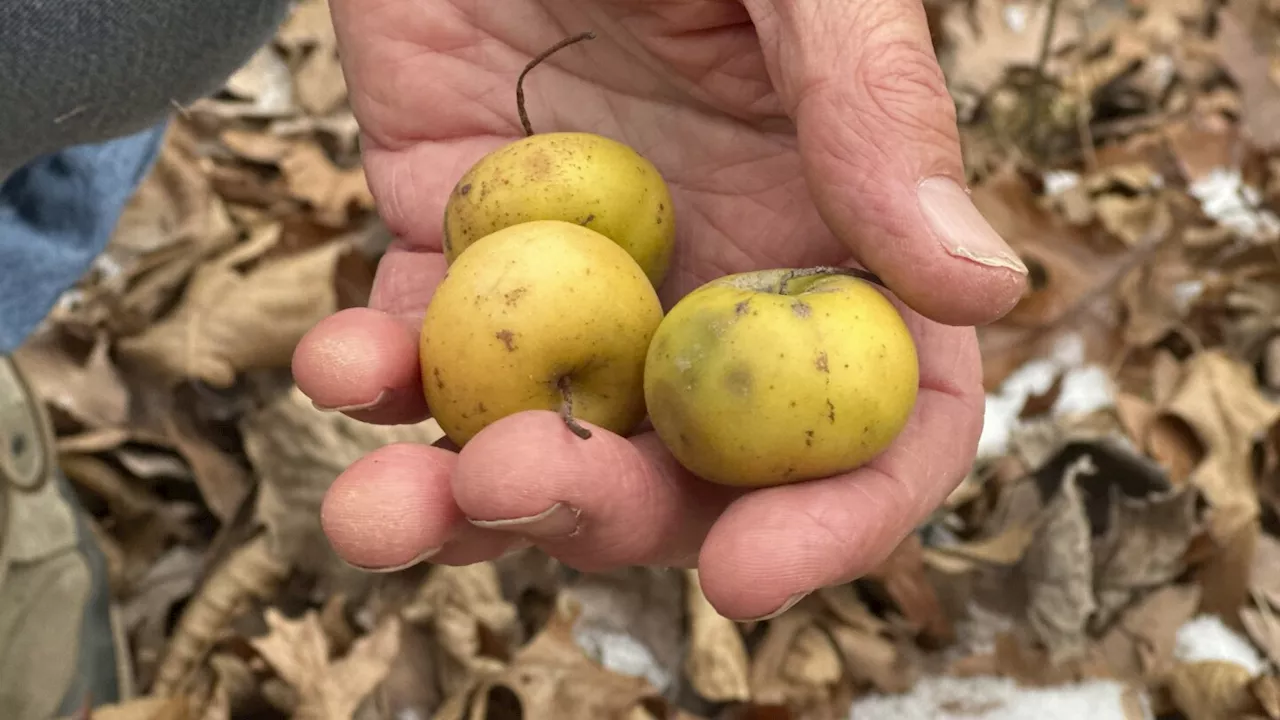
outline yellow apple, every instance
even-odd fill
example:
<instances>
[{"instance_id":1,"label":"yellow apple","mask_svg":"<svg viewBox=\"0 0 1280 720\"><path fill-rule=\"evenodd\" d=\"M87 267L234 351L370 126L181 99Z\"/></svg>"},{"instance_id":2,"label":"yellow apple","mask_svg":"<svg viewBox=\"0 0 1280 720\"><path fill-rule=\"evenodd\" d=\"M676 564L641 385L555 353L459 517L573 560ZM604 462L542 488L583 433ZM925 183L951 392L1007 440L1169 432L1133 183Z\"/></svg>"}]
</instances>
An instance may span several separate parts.
<instances>
[{"instance_id":1,"label":"yellow apple","mask_svg":"<svg viewBox=\"0 0 1280 720\"><path fill-rule=\"evenodd\" d=\"M448 437L461 446L491 422L518 412L538 409L559 411L579 435L587 435L573 417L624 435L644 418L643 371L648 344L663 315L657 293L637 263L619 246L593 230L561 220L529 221L502 229L477 240L451 266L429 302L422 325L420 355L423 387L430 411Z\"/></svg>"},{"instance_id":2,"label":"yellow apple","mask_svg":"<svg viewBox=\"0 0 1280 720\"><path fill-rule=\"evenodd\" d=\"M656 167L628 145L591 132L550 132L532 135L507 144L481 158L457 182L447 202L444 215L443 248L446 260L452 263L477 240L503 228L534 220L559 220L585 226L613 240L633 257L657 289L665 279L674 245L675 219L669 188Z\"/></svg>"},{"instance_id":3,"label":"yellow apple","mask_svg":"<svg viewBox=\"0 0 1280 720\"><path fill-rule=\"evenodd\" d=\"M844 269L816 268L799 270L777 269L730 275L705 284L679 301L662 321L650 345L645 367L645 396L650 419L661 440L683 466L704 479L726 485L748 487L771 486L834 475L863 465L889 446L906 425L918 393L918 360L914 341L899 312L873 284Z\"/></svg>"}]
</instances>

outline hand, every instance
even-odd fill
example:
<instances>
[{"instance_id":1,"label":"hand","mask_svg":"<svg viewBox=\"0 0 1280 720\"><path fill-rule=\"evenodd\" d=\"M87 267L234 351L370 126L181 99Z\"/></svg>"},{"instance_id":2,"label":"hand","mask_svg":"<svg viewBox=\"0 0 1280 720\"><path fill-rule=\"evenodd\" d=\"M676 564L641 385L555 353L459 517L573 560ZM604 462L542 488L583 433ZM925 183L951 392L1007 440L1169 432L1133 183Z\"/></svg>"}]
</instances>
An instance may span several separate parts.
<instances>
[{"instance_id":1,"label":"hand","mask_svg":"<svg viewBox=\"0 0 1280 720\"><path fill-rule=\"evenodd\" d=\"M379 0L331 0L352 101L363 131L365 168L382 216L398 238L379 266L370 307L343 311L321 323L300 344L293 365L298 384L318 405L373 423L411 423L427 418L418 372L417 332L425 308L445 270L440 233L444 203L457 178L484 153L521 136L513 84L527 60L565 36L592 29L598 38L562 51L528 75L525 93L534 130L591 130L626 141L658 165L673 189L679 232L677 254L662 295L667 306L698 285L725 273L768 267L857 262L879 275L895 293L920 349L921 390L912 420L895 444L871 465L843 476L746 493L701 482L678 467L652 432L626 439L597 429L588 443L571 436L553 412L527 412L492 424L458 454L442 447L394 445L370 453L336 479L322 507L323 527L339 555L369 570L399 567L430 557L434 563L463 564L490 559L528 541L582 571L637 565L698 566L705 595L724 616L740 619L766 616L819 587L852 580L875 566L954 488L973 460L982 422L981 362L972 325L992 321L1012 308L1022 293L1026 270L966 198L953 105L936 62L920 0Z\"/></svg>"}]
</instances>

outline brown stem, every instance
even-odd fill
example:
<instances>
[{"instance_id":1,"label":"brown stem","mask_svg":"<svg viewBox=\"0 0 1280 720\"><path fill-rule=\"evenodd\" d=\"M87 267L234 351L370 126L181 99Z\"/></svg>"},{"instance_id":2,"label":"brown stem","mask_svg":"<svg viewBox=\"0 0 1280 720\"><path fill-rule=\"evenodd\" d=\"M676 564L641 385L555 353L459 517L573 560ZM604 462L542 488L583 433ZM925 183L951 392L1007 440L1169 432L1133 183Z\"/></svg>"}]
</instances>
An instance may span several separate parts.
<instances>
[{"instance_id":1,"label":"brown stem","mask_svg":"<svg viewBox=\"0 0 1280 720\"><path fill-rule=\"evenodd\" d=\"M561 394L561 403L559 411L560 417L568 428L581 439L589 439L592 435L591 431L584 427L572 416L572 392L568 376L561 376L556 384Z\"/></svg>"},{"instance_id":2,"label":"brown stem","mask_svg":"<svg viewBox=\"0 0 1280 720\"><path fill-rule=\"evenodd\" d=\"M582 41L596 38L595 32L588 31L561 40L554 45L535 56L525 67L520 74L517 81L516 92L518 113L526 136L532 136L534 131L529 120L525 105L525 98L523 84L526 75L535 67L559 50Z\"/></svg>"},{"instance_id":3,"label":"brown stem","mask_svg":"<svg viewBox=\"0 0 1280 720\"><path fill-rule=\"evenodd\" d=\"M788 271L779 281L778 290L780 294L785 294L788 283L793 280L818 275L838 275L858 278L887 288L884 282L876 275L867 271L855 268L828 266L818 266L814 267L796 269Z\"/></svg>"}]
</instances>

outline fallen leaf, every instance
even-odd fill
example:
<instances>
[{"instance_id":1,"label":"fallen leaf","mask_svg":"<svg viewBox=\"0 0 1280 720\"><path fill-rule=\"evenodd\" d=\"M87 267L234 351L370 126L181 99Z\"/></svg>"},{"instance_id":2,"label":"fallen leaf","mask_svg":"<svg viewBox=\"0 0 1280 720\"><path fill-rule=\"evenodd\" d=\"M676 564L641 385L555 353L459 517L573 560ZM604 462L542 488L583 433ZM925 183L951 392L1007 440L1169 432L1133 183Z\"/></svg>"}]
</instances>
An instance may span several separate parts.
<instances>
[{"instance_id":1,"label":"fallen leaf","mask_svg":"<svg viewBox=\"0 0 1280 720\"><path fill-rule=\"evenodd\" d=\"M136 582L120 608L120 616L125 630L128 634L135 652L135 673L140 686L148 687L153 676L169 634L169 622L172 611L195 591L203 566L203 555L183 546L175 546L158 558Z\"/></svg>"},{"instance_id":2,"label":"fallen leaf","mask_svg":"<svg viewBox=\"0 0 1280 720\"><path fill-rule=\"evenodd\" d=\"M197 667L245 601L270 597L289 570L272 554L268 544L261 535L234 549L222 564L213 569L194 597L185 605L156 671L156 677L150 691L159 695L173 694L193 669Z\"/></svg>"},{"instance_id":3,"label":"fallen leaf","mask_svg":"<svg viewBox=\"0 0 1280 720\"><path fill-rule=\"evenodd\" d=\"M826 628L843 661L846 670L858 686L868 686L880 692L896 693L908 691L921 676L921 668L903 652L901 646L885 636L847 625L836 625Z\"/></svg>"},{"instance_id":4,"label":"fallen leaf","mask_svg":"<svg viewBox=\"0 0 1280 720\"><path fill-rule=\"evenodd\" d=\"M1280 619L1275 608L1271 606L1264 606L1260 608L1246 607L1240 609L1240 623L1249 637L1256 646L1262 650L1271 662L1280 664Z\"/></svg>"},{"instance_id":5,"label":"fallen leaf","mask_svg":"<svg viewBox=\"0 0 1280 720\"><path fill-rule=\"evenodd\" d=\"M307 203L314 209L316 219L323 224L339 227L349 224L352 212L371 211L375 205L362 168L341 169L336 167L319 147L309 144L296 144L280 161L280 169L290 190L294 197Z\"/></svg>"},{"instance_id":6,"label":"fallen leaf","mask_svg":"<svg viewBox=\"0 0 1280 720\"><path fill-rule=\"evenodd\" d=\"M1251 675L1245 667L1229 661L1209 660L1189 663L1180 663L1172 669L1167 683L1175 705L1190 720L1234 720L1256 709L1257 701L1250 691Z\"/></svg>"},{"instance_id":7,"label":"fallen leaf","mask_svg":"<svg viewBox=\"0 0 1280 720\"><path fill-rule=\"evenodd\" d=\"M516 608L504 596L496 567L490 562L461 567L436 566L415 595L400 611L406 622L416 626L430 628L439 647L439 654L433 658L435 682L444 697L456 696L472 683L477 676L487 676L501 672L509 661L512 648L521 640Z\"/></svg>"},{"instance_id":8,"label":"fallen leaf","mask_svg":"<svg viewBox=\"0 0 1280 720\"><path fill-rule=\"evenodd\" d=\"M1164 586L1184 572L1186 552L1197 529L1197 493L1187 485L1162 494L1137 498L1125 495L1117 485L1111 485L1110 513L1106 534L1093 543L1095 596L1098 604L1091 622L1096 626L1106 626L1117 612L1128 605L1137 594Z\"/></svg>"},{"instance_id":9,"label":"fallen leaf","mask_svg":"<svg viewBox=\"0 0 1280 720\"><path fill-rule=\"evenodd\" d=\"M552 718L567 720L587 720L597 718L624 718L647 702L661 702L661 698L644 678L611 673L589 657L575 641L572 631L578 617L573 603L567 599L562 602L541 631L519 651L507 668L498 674L477 676L473 684L461 690L438 712L433 720L462 720L466 718L493 718L497 720L524 718Z\"/></svg>"},{"instance_id":10,"label":"fallen leaf","mask_svg":"<svg viewBox=\"0 0 1280 720\"><path fill-rule=\"evenodd\" d=\"M54 334L38 334L19 347L13 356L35 393L55 409L64 413L86 429L120 428L127 424L129 416L129 395L125 384L109 355L110 341L100 334L84 358L78 357Z\"/></svg>"},{"instance_id":11,"label":"fallen leaf","mask_svg":"<svg viewBox=\"0 0 1280 720\"><path fill-rule=\"evenodd\" d=\"M749 661L745 645L736 623L718 613L703 594L696 570L688 570L685 576L686 602L689 618L689 632L688 649L684 662L685 671L694 690L704 699L714 702L742 702L750 699Z\"/></svg>"},{"instance_id":12,"label":"fallen leaf","mask_svg":"<svg viewBox=\"0 0 1280 720\"><path fill-rule=\"evenodd\" d=\"M120 341L119 350L172 383L185 378L199 379L221 389L232 385L240 371L288 367L293 350L303 335L322 319L337 310L333 282L336 263L350 249L345 243L337 241L291 256L267 260L245 273L234 267L239 259L234 251L196 271L179 307L171 314L138 335Z\"/></svg>"},{"instance_id":13,"label":"fallen leaf","mask_svg":"<svg viewBox=\"0 0 1280 720\"><path fill-rule=\"evenodd\" d=\"M923 557L923 548L918 534L911 534L903 540L881 564L867 573L863 579L882 588L883 592L893 603L909 624L920 632L924 643L932 645L946 645L954 640L954 629L942 609L940 601L932 584L926 575Z\"/></svg>"},{"instance_id":14,"label":"fallen leaf","mask_svg":"<svg viewBox=\"0 0 1280 720\"><path fill-rule=\"evenodd\" d=\"M208 115L218 119L254 118L265 119L289 116L296 112L293 97L292 77L289 67L276 48L269 44L263 46L225 82L222 95L226 96L205 98L195 103L187 110L194 115Z\"/></svg>"},{"instance_id":15,"label":"fallen leaf","mask_svg":"<svg viewBox=\"0 0 1280 720\"><path fill-rule=\"evenodd\" d=\"M1199 570L1206 588L1205 609L1231 619L1247 596L1248 576L1260 507L1255 487L1256 479L1251 462L1254 439L1280 417L1280 406L1260 394L1252 369L1220 352L1207 351L1193 356L1187 363L1179 389L1161 411L1177 417L1194 431L1208 453L1192 473L1188 481L1199 489L1210 506L1206 520L1210 540L1221 550Z\"/></svg>"},{"instance_id":16,"label":"fallen leaf","mask_svg":"<svg viewBox=\"0 0 1280 720\"><path fill-rule=\"evenodd\" d=\"M1178 629L1196 614L1200 600L1200 589L1193 585L1169 585L1154 590L1123 611L1119 618L1098 641L1098 652L1105 658L1108 669L1115 677L1127 680L1150 682L1162 679L1173 666Z\"/></svg>"},{"instance_id":17,"label":"fallen leaf","mask_svg":"<svg viewBox=\"0 0 1280 720\"><path fill-rule=\"evenodd\" d=\"M755 649L750 668L750 695L754 703L768 705L784 705L802 713L830 706L837 691L835 686L843 673L843 659L826 633L822 632L815 611L820 603L811 596L769 623L763 638Z\"/></svg>"},{"instance_id":18,"label":"fallen leaf","mask_svg":"<svg viewBox=\"0 0 1280 720\"><path fill-rule=\"evenodd\" d=\"M1280 87L1273 81L1270 71L1271 49L1274 43L1258 41L1250 31L1253 21L1245 15L1248 3L1233 0L1217 11L1218 31L1216 37L1216 49L1224 67L1240 87L1243 104L1243 126L1253 144L1264 151L1280 148L1280 131L1273 119L1280 110Z\"/></svg>"},{"instance_id":19,"label":"fallen leaf","mask_svg":"<svg viewBox=\"0 0 1280 720\"><path fill-rule=\"evenodd\" d=\"M998 321L978 329L984 360L984 384L989 391L994 390L1015 370L1036 356L1047 356L1058 337L1069 332L1078 332L1084 343L1083 362L1106 361L1119 345L1120 307L1113 288L1143 250L1135 250L1116 243L1104 244L1095 240L1088 229L1073 226L1043 207L1024 176L1008 167L973 188L972 197L975 204L1001 236L1007 240L1032 271L1029 289L1015 308Z\"/></svg>"},{"instance_id":20,"label":"fallen leaf","mask_svg":"<svg viewBox=\"0 0 1280 720\"><path fill-rule=\"evenodd\" d=\"M277 609L268 607L265 618L271 632L265 637L249 639L249 643L299 695L299 704L292 716L300 720L349 720L361 702L387 675L392 661L399 649L400 619L395 615L384 617L372 633L357 640L345 656L334 660L330 655L330 644L321 627L318 614L310 610L298 619L285 618Z\"/></svg>"},{"instance_id":21,"label":"fallen leaf","mask_svg":"<svg viewBox=\"0 0 1280 720\"><path fill-rule=\"evenodd\" d=\"M1076 464L1066 470L1056 494L1044 509L1044 520L1019 566L1028 588L1029 604L1027 611L1028 624L1048 649L1050 661L1055 664L1080 657L1087 648L1085 631L1088 618L1097 607L1094 599L1090 527L1076 477L1094 471L1086 457L1082 457Z\"/></svg>"},{"instance_id":22,"label":"fallen leaf","mask_svg":"<svg viewBox=\"0 0 1280 720\"><path fill-rule=\"evenodd\" d=\"M952 3L943 20L943 28L951 46L946 62L949 67L948 83L952 91L986 95L1010 69L1035 67L1041 54L1046 27L1050 20L1050 6L1042 3L1025 3L1007 4L998 0L978 0L972 7L957 3ZM1057 22L1049 48L1050 53L1064 48L1075 40L1078 26L1071 22Z\"/></svg>"},{"instance_id":23,"label":"fallen leaf","mask_svg":"<svg viewBox=\"0 0 1280 720\"><path fill-rule=\"evenodd\" d=\"M98 705L92 708L91 720L195 720L190 708L192 699L180 695L171 697L157 696L144 696L118 703ZM77 716L63 716L63 720L74 720Z\"/></svg>"}]
</instances>

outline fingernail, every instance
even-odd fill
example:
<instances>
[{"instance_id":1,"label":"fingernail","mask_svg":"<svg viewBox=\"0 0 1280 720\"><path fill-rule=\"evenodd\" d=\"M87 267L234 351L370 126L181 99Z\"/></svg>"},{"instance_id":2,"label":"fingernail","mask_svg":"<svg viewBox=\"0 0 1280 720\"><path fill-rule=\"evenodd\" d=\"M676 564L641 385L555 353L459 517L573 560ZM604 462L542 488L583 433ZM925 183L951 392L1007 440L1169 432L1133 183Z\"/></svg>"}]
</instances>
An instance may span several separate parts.
<instances>
[{"instance_id":1,"label":"fingernail","mask_svg":"<svg viewBox=\"0 0 1280 720\"><path fill-rule=\"evenodd\" d=\"M368 567L349 562L344 559L345 563L358 570L375 573L390 573L406 569L429 559L436 554L440 552L441 548L430 548L425 551L411 560L402 564L391 566Z\"/></svg>"},{"instance_id":2,"label":"fingernail","mask_svg":"<svg viewBox=\"0 0 1280 720\"><path fill-rule=\"evenodd\" d=\"M348 412L370 410L382 404L389 395L389 391L385 389L370 401L365 403L339 406L326 406L312 401L313 406L318 410L322 412Z\"/></svg>"},{"instance_id":3,"label":"fingernail","mask_svg":"<svg viewBox=\"0 0 1280 720\"><path fill-rule=\"evenodd\" d=\"M468 519L472 524L478 527L508 532L541 539L552 539L568 537L576 533L579 527L580 511L564 503L556 503L546 510L538 514L520 518L489 520Z\"/></svg>"},{"instance_id":4,"label":"fingernail","mask_svg":"<svg viewBox=\"0 0 1280 720\"><path fill-rule=\"evenodd\" d=\"M922 212L942 245L949 254L988 266L1007 268L1026 275L1027 268L1020 258L979 212L966 191L955 181L943 175L925 179L918 187L918 199Z\"/></svg>"},{"instance_id":5,"label":"fingernail","mask_svg":"<svg viewBox=\"0 0 1280 720\"><path fill-rule=\"evenodd\" d=\"M786 601L779 607L770 613L761 616L748 619L743 622L759 622L773 619L783 614L792 608L810 594L806 592L801 592L788 597Z\"/></svg>"},{"instance_id":6,"label":"fingernail","mask_svg":"<svg viewBox=\"0 0 1280 720\"><path fill-rule=\"evenodd\" d=\"M518 537L497 559L499 560L508 558L531 548L533 545L532 541L523 537Z\"/></svg>"}]
</instances>

